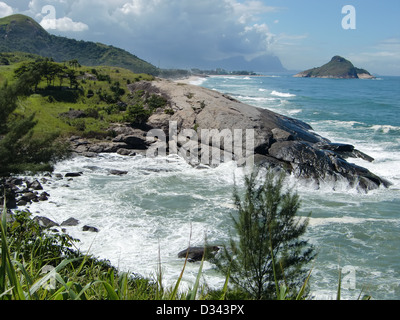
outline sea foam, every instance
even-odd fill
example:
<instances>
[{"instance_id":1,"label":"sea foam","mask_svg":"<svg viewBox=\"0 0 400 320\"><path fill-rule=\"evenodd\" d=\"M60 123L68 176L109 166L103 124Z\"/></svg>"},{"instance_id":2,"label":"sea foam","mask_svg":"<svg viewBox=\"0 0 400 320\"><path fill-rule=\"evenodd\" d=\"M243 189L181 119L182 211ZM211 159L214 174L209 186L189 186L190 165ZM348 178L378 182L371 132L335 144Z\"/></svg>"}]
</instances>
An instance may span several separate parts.
<instances>
[{"instance_id":1,"label":"sea foam","mask_svg":"<svg viewBox=\"0 0 400 320\"><path fill-rule=\"evenodd\" d=\"M296 95L295 94L285 93L284 93L277 91L276 92L275 90L271 92L271 95L280 97L285 98L296 97Z\"/></svg>"}]
</instances>

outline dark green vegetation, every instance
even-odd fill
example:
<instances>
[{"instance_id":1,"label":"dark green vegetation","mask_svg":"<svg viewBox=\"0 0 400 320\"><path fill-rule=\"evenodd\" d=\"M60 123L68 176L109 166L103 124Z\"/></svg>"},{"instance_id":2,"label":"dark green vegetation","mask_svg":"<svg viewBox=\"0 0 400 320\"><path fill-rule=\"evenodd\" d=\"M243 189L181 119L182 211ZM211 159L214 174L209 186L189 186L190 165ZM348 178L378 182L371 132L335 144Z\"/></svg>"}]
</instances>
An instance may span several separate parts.
<instances>
[{"instance_id":1,"label":"dark green vegetation","mask_svg":"<svg viewBox=\"0 0 400 320\"><path fill-rule=\"evenodd\" d=\"M160 97L144 95L142 103L129 92L128 85L141 80L153 80L155 77L145 74L136 74L126 69L110 67L83 67L75 59L61 63L56 63L50 59L23 53L0 53L0 59L7 60L8 64L0 65L0 170L0 175L4 175L26 171L51 170L51 162L58 160L65 154L66 148L57 137L65 140L72 135L78 135L90 138L114 136L108 130L111 123L128 121L132 122L136 112L130 108L130 103L134 100L136 105L143 106L148 117L159 106L166 103Z\"/></svg>"},{"instance_id":2,"label":"dark green vegetation","mask_svg":"<svg viewBox=\"0 0 400 320\"><path fill-rule=\"evenodd\" d=\"M145 125L149 117L158 109L163 109L165 113L175 113L171 108L167 108L168 100L164 97L160 95L155 94L151 94L143 90L137 90L131 97L130 105L128 107L124 119L128 122L132 124L132 126L136 126L140 127Z\"/></svg>"},{"instance_id":3,"label":"dark green vegetation","mask_svg":"<svg viewBox=\"0 0 400 320\"><path fill-rule=\"evenodd\" d=\"M50 162L58 160L62 155L65 149L61 143L56 140L56 133L49 133L38 136L33 136L33 129L37 123L34 114L30 112L20 113L15 112L19 105L19 101L29 95L29 87L35 84L37 80L33 76L21 77L11 84L5 82L0 88L0 176L4 176L10 173L20 173L28 170L32 171L51 170Z\"/></svg>"},{"instance_id":4,"label":"dark green vegetation","mask_svg":"<svg viewBox=\"0 0 400 320\"><path fill-rule=\"evenodd\" d=\"M155 75L159 74L158 68L124 50L115 47L93 42L80 41L52 35L45 30L33 19L23 15L18 14L0 19L0 52L13 52L17 51L29 53L51 58L59 62L72 60L76 59L81 65L94 66L105 65L125 68L137 73L145 73Z\"/></svg>"},{"instance_id":5,"label":"dark green vegetation","mask_svg":"<svg viewBox=\"0 0 400 320\"><path fill-rule=\"evenodd\" d=\"M75 249L75 244L79 240L73 239L66 234L53 233L40 227L34 220L30 219L30 214L25 212L17 212L6 222L6 214L2 215L0 226L1 239L0 280L0 300L136 300L140 299L151 300L160 299L163 293L157 287L156 283L133 274L119 273L108 261L100 260L88 255L84 255Z\"/></svg>"},{"instance_id":6,"label":"dark green vegetation","mask_svg":"<svg viewBox=\"0 0 400 320\"><path fill-rule=\"evenodd\" d=\"M369 72L363 69L356 68L351 62L342 57L338 56L334 56L330 62L320 67L307 70L295 75L295 77L308 77L315 78L313 77L322 78L341 78L345 79L368 78L373 78Z\"/></svg>"},{"instance_id":7,"label":"dark green vegetation","mask_svg":"<svg viewBox=\"0 0 400 320\"><path fill-rule=\"evenodd\" d=\"M252 299L275 299L282 291L285 297L301 299L307 296L306 285L309 272L307 264L315 257L314 249L306 240L302 239L308 224L308 219L301 220L296 214L300 206L299 196L289 192L283 193L284 178L282 175L276 179L270 171L265 177L259 179L257 170L245 179L245 188L243 198L237 189L234 194L235 205L238 210L238 216L233 218L239 240L231 239L229 250L224 250L224 263L218 263L219 267L225 274L230 276L230 280L240 292Z\"/></svg>"}]
</instances>

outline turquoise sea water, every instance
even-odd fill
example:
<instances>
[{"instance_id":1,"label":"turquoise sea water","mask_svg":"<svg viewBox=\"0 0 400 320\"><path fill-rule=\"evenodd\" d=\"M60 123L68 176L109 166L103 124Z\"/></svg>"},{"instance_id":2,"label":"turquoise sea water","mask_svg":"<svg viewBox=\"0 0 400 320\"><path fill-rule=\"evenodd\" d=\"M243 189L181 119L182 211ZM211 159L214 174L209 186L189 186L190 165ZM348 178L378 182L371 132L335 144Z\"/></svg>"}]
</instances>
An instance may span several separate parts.
<instances>
[{"instance_id":1,"label":"turquoise sea water","mask_svg":"<svg viewBox=\"0 0 400 320\"><path fill-rule=\"evenodd\" d=\"M335 299L338 280L338 267L343 268L344 283L342 294L345 299L356 299L362 291L371 295L375 299L400 299L400 293L400 102L400 77L381 77L375 80L345 80L293 78L289 75L270 75L259 77L212 77L200 80L197 84L226 93L246 103L300 119L310 124L317 133L336 142L353 144L358 149L375 158L372 164L359 159L349 159L393 183L392 188L375 190L367 194L360 193L344 184L322 184L319 189L292 178L287 182L297 190L302 200L301 216L313 212L306 237L318 248L318 255L312 267L311 290L316 299ZM199 170L193 168L176 156L153 159L138 157L129 158L116 155L103 155L98 158L77 158L59 163L55 172L82 171L85 175L72 181L55 181L45 186L51 195L50 201L31 205L30 210L60 222L74 216L85 224L93 225L101 229L98 234L83 233L79 227L68 228L68 232L81 240L80 247L102 258L108 259L122 270L151 276L156 272L160 255L165 283L174 284L179 275L184 262L176 255L189 244L201 245L206 237L208 242L218 244L225 243L233 231L229 213L234 211L232 196L234 180L241 182L244 172L233 163L226 163L215 169ZM212 287L223 287L224 280L211 263L206 263L203 281ZM194 281L199 265L190 264L185 273L183 286L188 286ZM128 175L118 178L107 173L109 169L128 170Z\"/></svg>"}]
</instances>

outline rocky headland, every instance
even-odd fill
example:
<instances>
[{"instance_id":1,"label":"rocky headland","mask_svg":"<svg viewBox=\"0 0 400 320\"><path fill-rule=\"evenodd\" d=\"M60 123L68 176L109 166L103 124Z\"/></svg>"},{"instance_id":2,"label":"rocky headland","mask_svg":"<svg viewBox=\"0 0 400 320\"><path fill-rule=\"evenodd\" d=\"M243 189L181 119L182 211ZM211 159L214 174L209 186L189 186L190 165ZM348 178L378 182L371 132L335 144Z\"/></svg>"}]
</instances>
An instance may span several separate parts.
<instances>
[{"instance_id":1,"label":"rocky headland","mask_svg":"<svg viewBox=\"0 0 400 320\"><path fill-rule=\"evenodd\" d=\"M235 160L243 165L251 157L257 165L284 171L301 179L305 179L317 185L323 181L331 181L346 180L350 186L363 191L373 190L381 186L387 187L391 184L364 168L348 162L348 158L358 158L372 162L372 158L350 145L332 142L314 132L311 126L301 121L275 113L269 110L257 108L243 103L227 95L195 85L162 79L151 81L141 81L128 86L132 94L139 91L145 95L156 95L161 97L167 102L165 106L154 111L144 124L137 126L126 124L115 124L110 129L114 134L114 138L104 141L96 141L72 137L71 142L75 153L87 156L94 156L99 153L118 153L122 155L133 156L137 154L146 154L163 151L168 154L176 153L183 157L192 165L199 168L211 167L227 161ZM253 151L250 155L247 149L249 138ZM238 149L235 145L236 141L243 142ZM250 129L255 133L252 137L247 135ZM171 132L171 122L175 127Z\"/></svg>"},{"instance_id":2,"label":"rocky headland","mask_svg":"<svg viewBox=\"0 0 400 320\"><path fill-rule=\"evenodd\" d=\"M293 76L299 78L323 78L346 79L372 79L376 78L367 71L368 70L357 68L348 60L342 57L338 56L334 56L331 61L324 65L320 67L307 70L301 72Z\"/></svg>"}]
</instances>

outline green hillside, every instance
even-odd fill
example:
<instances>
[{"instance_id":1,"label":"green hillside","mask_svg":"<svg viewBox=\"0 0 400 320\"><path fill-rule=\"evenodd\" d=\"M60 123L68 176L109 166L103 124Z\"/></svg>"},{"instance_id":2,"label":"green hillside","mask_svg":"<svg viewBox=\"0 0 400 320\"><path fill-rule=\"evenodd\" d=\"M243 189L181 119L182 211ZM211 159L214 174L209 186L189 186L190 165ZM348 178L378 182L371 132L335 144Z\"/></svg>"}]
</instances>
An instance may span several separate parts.
<instances>
[{"instance_id":1,"label":"green hillside","mask_svg":"<svg viewBox=\"0 0 400 320\"><path fill-rule=\"evenodd\" d=\"M51 58L58 62L66 61L76 59L81 65L92 66L96 66L103 65L126 68L136 73L146 73L152 75L158 75L159 71L157 67L135 56L124 50L103 44L85 41L80 41L50 34L44 29L34 20L27 16L17 14L0 19L0 52L25 52Z\"/></svg>"},{"instance_id":2,"label":"green hillside","mask_svg":"<svg viewBox=\"0 0 400 320\"><path fill-rule=\"evenodd\" d=\"M16 110L16 114L35 114L38 122L34 129L35 133L39 135L56 133L66 136L73 134L85 135L86 134L105 133L110 123L123 121L124 111L123 107L130 102L130 95L127 85L141 80L154 80L152 75L134 73L127 69L107 66L96 66L96 67L76 65L73 60L62 63L58 63L47 60L42 57L23 53L0 53L0 61L7 60L9 64L0 65L0 88L6 81L11 84L21 78L28 78L30 69L41 73L36 82L32 80L29 84L31 88L26 98ZM71 110L79 110L89 115L78 119L66 118L60 115Z\"/></svg>"}]
</instances>

